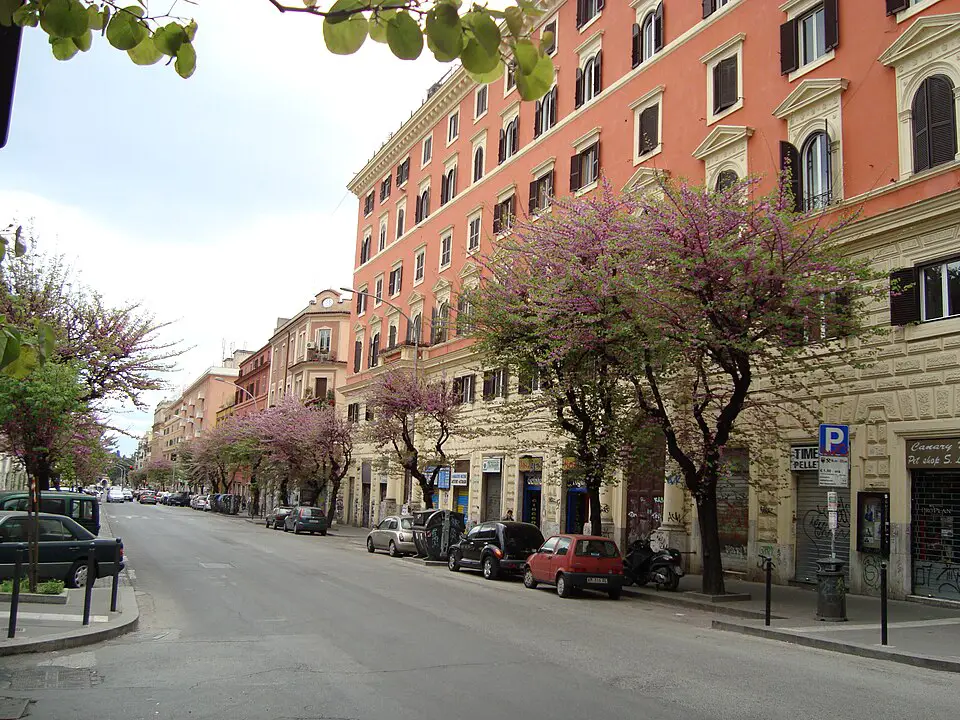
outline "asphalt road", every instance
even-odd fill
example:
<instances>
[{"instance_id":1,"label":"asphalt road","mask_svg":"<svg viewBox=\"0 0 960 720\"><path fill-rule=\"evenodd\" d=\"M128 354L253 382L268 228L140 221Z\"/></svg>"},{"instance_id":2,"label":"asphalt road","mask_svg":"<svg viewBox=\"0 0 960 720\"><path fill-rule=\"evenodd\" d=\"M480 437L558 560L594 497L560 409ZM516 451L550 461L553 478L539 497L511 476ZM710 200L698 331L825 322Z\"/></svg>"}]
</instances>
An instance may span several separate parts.
<instances>
[{"instance_id":1,"label":"asphalt road","mask_svg":"<svg viewBox=\"0 0 960 720\"><path fill-rule=\"evenodd\" d=\"M713 631L706 616L625 599L615 602L601 596L562 600L549 590L527 591L518 581L488 582L477 576L366 553L356 538L293 536L242 521L185 509L124 504L106 507L114 533L123 537L142 613L139 632L85 649L0 659L0 676L14 679L3 695L33 698L29 717L55 720L212 719L339 719L428 720L512 718L553 720L615 718L653 720L836 718L863 720L955 717L958 697L956 676Z\"/></svg>"}]
</instances>

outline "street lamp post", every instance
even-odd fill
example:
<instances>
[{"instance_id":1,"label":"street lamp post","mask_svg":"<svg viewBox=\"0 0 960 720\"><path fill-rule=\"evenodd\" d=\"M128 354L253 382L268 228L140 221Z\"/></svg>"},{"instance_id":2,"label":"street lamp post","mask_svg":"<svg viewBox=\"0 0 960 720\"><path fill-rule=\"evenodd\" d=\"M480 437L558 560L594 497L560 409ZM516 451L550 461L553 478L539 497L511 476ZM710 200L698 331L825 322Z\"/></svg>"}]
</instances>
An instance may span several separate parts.
<instances>
[{"instance_id":1,"label":"street lamp post","mask_svg":"<svg viewBox=\"0 0 960 720\"><path fill-rule=\"evenodd\" d=\"M252 400L256 403L256 398L252 393L242 386L221 377L212 377L213 380L219 382L232 385L234 387L247 395Z\"/></svg>"},{"instance_id":2,"label":"street lamp post","mask_svg":"<svg viewBox=\"0 0 960 720\"><path fill-rule=\"evenodd\" d=\"M380 297L379 300L396 310L408 322L408 327L415 326L415 335L414 340L415 352L413 362L413 371L415 382L419 382L418 364L420 353L420 346L421 324L415 324L407 313L393 303ZM411 443L416 453L415 411L411 411L411 424L410 433ZM341 291L353 293L368 297L376 297L369 292L347 287L340 287Z\"/></svg>"}]
</instances>

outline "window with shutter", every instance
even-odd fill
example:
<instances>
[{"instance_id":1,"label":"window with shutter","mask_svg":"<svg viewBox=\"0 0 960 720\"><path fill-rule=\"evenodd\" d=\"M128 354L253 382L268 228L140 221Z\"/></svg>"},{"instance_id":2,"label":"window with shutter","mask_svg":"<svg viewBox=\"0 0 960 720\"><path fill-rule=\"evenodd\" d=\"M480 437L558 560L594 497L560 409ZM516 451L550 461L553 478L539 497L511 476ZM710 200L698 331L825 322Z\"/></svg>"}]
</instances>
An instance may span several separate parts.
<instances>
[{"instance_id":1,"label":"window with shutter","mask_svg":"<svg viewBox=\"0 0 960 720\"><path fill-rule=\"evenodd\" d=\"M578 68L576 72L575 103L575 107L578 108L582 106L584 102L584 74L582 69Z\"/></svg>"},{"instance_id":2,"label":"window with shutter","mask_svg":"<svg viewBox=\"0 0 960 720\"><path fill-rule=\"evenodd\" d=\"M637 67L640 64L642 55L641 52L641 29L639 24L634 23L632 27L632 47L631 64L633 68Z\"/></svg>"},{"instance_id":3,"label":"window with shutter","mask_svg":"<svg viewBox=\"0 0 960 720\"><path fill-rule=\"evenodd\" d=\"M664 2L660 2L657 7L654 14L654 28L653 49L653 53L659 52L663 47Z\"/></svg>"},{"instance_id":4,"label":"window with shutter","mask_svg":"<svg viewBox=\"0 0 960 720\"><path fill-rule=\"evenodd\" d=\"M513 119L511 126L512 134L510 150L510 154L511 156L517 153L519 149L519 116Z\"/></svg>"},{"instance_id":5,"label":"window with shutter","mask_svg":"<svg viewBox=\"0 0 960 720\"><path fill-rule=\"evenodd\" d=\"M477 119L484 115L487 111L488 87L487 85L482 85L476 90L475 101L475 119Z\"/></svg>"},{"instance_id":6,"label":"window with shutter","mask_svg":"<svg viewBox=\"0 0 960 720\"><path fill-rule=\"evenodd\" d=\"M825 208L830 204L832 191L831 185L832 177L830 140L827 134L821 130L811 134L803 144L801 152L801 169L803 196L802 203L803 210L807 211Z\"/></svg>"},{"instance_id":7,"label":"window with shutter","mask_svg":"<svg viewBox=\"0 0 960 720\"><path fill-rule=\"evenodd\" d=\"M575 154L571 157L570 170L570 191L575 192L579 190L581 186L581 159L579 154Z\"/></svg>"},{"instance_id":8,"label":"window with shutter","mask_svg":"<svg viewBox=\"0 0 960 720\"><path fill-rule=\"evenodd\" d=\"M403 235L405 228L405 207L399 207L397 214L397 228L396 232L397 238L401 237Z\"/></svg>"},{"instance_id":9,"label":"window with shutter","mask_svg":"<svg viewBox=\"0 0 960 720\"><path fill-rule=\"evenodd\" d=\"M473 177L473 181L476 182L483 178L484 172L484 149L482 145L475 148L473 162L474 162Z\"/></svg>"},{"instance_id":10,"label":"window with shutter","mask_svg":"<svg viewBox=\"0 0 960 720\"><path fill-rule=\"evenodd\" d=\"M414 276L415 283L424 280L425 256L425 249L420 249L415 256L415 278Z\"/></svg>"},{"instance_id":11,"label":"window with shutter","mask_svg":"<svg viewBox=\"0 0 960 720\"><path fill-rule=\"evenodd\" d=\"M502 164L506 158L505 152L506 146L506 133L505 129L501 129L499 137L498 158L498 164Z\"/></svg>"},{"instance_id":12,"label":"window with shutter","mask_svg":"<svg viewBox=\"0 0 960 720\"><path fill-rule=\"evenodd\" d=\"M534 136L539 137L541 133L542 129L541 120L542 104L542 100L537 100L535 104L534 129Z\"/></svg>"},{"instance_id":13,"label":"window with shutter","mask_svg":"<svg viewBox=\"0 0 960 720\"><path fill-rule=\"evenodd\" d=\"M921 316L920 307L920 290L919 275L916 268L908 268L894 271L890 273L890 324L896 326L900 326L920 321Z\"/></svg>"},{"instance_id":14,"label":"window with shutter","mask_svg":"<svg viewBox=\"0 0 960 720\"><path fill-rule=\"evenodd\" d=\"M909 8L911 0L886 0L886 15L892 15Z\"/></svg>"},{"instance_id":15,"label":"window with shutter","mask_svg":"<svg viewBox=\"0 0 960 720\"><path fill-rule=\"evenodd\" d=\"M481 226L482 222L482 216L478 214L470 219L468 225L468 251L472 252L479 249L480 243Z\"/></svg>"},{"instance_id":16,"label":"window with shutter","mask_svg":"<svg viewBox=\"0 0 960 720\"><path fill-rule=\"evenodd\" d=\"M802 207L802 174L799 153L795 146L786 141L780 141L781 171L789 173L790 185L791 191L794 198L794 210L800 211Z\"/></svg>"},{"instance_id":17,"label":"window with shutter","mask_svg":"<svg viewBox=\"0 0 960 720\"><path fill-rule=\"evenodd\" d=\"M499 234L501 231L501 213L502 207L499 203L494 206L494 210L493 229L494 234Z\"/></svg>"},{"instance_id":18,"label":"window with shutter","mask_svg":"<svg viewBox=\"0 0 960 720\"><path fill-rule=\"evenodd\" d=\"M911 107L912 123L914 172L920 172L954 160L957 152L956 121L956 114L953 83L944 75L933 75L923 81L914 96Z\"/></svg>"},{"instance_id":19,"label":"window with shutter","mask_svg":"<svg viewBox=\"0 0 960 720\"><path fill-rule=\"evenodd\" d=\"M602 89L602 49L596 53L593 74L593 95L594 97L600 93Z\"/></svg>"},{"instance_id":20,"label":"window with shutter","mask_svg":"<svg viewBox=\"0 0 960 720\"><path fill-rule=\"evenodd\" d=\"M642 156L655 150L659 144L659 103L658 103L644 109L640 115L639 144L638 155Z\"/></svg>"},{"instance_id":21,"label":"window with shutter","mask_svg":"<svg viewBox=\"0 0 960 720\"><path fill-rule=\"evenodd\" d=\"M737 56L722 59L714 68L714 113L717 114L734 105L739 98L737 71Z\"/></svg>"},{"instance_id":22,"label":"window with shutter","mask_svg":"<svg viewBox=\"0 0 960 720\"><path fill-rule=\"evenodd\" d=\"M798 69L799 65L797 46L797 23L795 19L789 20L780 26L780 42L781 74L786 75Z\"/></svg>"},{"instance_id":23,"label":"window with shutter","mask_svg":"<svg viewBox=\"0 0 960 720\"><path fill-rule=\"evenodd\" d=\"M354 370L355 374L356 373L360 372L362 361L362 351L363 345L362 340L358 339L355 342Z\"/></svg>"},{"instance_id":24,"label":"window with shutter","mask_svg":"<svg viewBox=\"0 0 960 720\"><path fill-rule=\"evenodd\" d=\"M552 20L545 24L541 36L542 39L547 33L551 34L553 39L551 41L544 49L545 54L553 56L557 49L557 20Z\"/></svg>"}]
</instances>

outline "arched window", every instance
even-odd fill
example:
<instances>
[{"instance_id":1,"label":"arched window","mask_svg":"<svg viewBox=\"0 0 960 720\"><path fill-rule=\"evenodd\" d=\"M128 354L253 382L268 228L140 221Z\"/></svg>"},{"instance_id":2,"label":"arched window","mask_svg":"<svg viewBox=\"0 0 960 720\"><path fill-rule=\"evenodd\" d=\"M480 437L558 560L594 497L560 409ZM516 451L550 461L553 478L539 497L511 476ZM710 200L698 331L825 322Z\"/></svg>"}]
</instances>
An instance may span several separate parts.
<instances>
[{"instance_id":1,"label":"arched window","mask_svg":"<svg viewBox=\"0 0 960 720\"><path fill-rule=\"evenodd\" d=\"M823 131L817 131L810 135L803 145L801 150L803 210L809 211L826 207L831 201L831 157L829 136Z\"/></svg>"},{"instance_id":2,"label":"arched window","mask_svg":"<svg viewBox=\"0 0 960 720\"><path fill-rule=\"evenodd\" d=\"M397 344L397 326L392 324L391 324L389 328L388 339L388 348L394 348Z\"/></svg>"},{"instance_id":3,"label":"arched window","mask_svg":"<svg viewBox=\"0 0 960 720\"><path fill-rule=\"evenodd\" d=\"M598 73L599 53L587 60L582 69L583 95L584 102L592 100L599 91L599 83L595 81L595 77Z\"/></svg>"},{"instance_id":4,"label":"arched window","mask_svg":"<svg viewBox=\"0 0 960 720\"><path fill-rule=\"evenodd\" d=\"M715 188L716 192L721 193L725 191L737 183L739 179L737 174L734 170L728 169L719 173L716 180Z\"/></svg>"},{"instance_id":5,"label":"arched window","mask_svg":"<svg viewBox=\"0 0 960 720\"><path fill-rule=\"evenodd\" d=\"M365 263L369 260L370 256L370 251L371 239L369 235L364 237L361 245L360 262L361 264Z\"/></svg>"},{"instance_id":6,"label":"arched window","mask_svg":"<svg viewBox=\"0 0 960 720\"><path fill-rule=\"evenodd\" d=\"M641 44L642 48L641 61L645 61L652 57L655 52L655 35L654 31L655 17L653 12L646 15L641 26Z\"/></svg>"},{"instance_id":7,"label":"arched window","mask_svg":"<svg viewBox=\"0 0 960 720\"><path fill-rule=\"evenodd\" d=\"M476 182L482 178L484 174L484 150L483 146L479 146L474 150L473 167L473 181Z\"/></svg>"},{"instance_id":8,"label":"arched window","mask_svg":"<svg viewBox=\"0 0 960 720\"><path fill-rule=\"evenodd\" d=\"M457 311L456 326L458 335L464 335L469 334L472 330L471 316L472 308L467 298L462 296L458 298L457 307Z\"/></svg>"},{"instance_id":9,"label":"arched window","mask_svg":"<svg viewBox=\"0 0 960 720\"><path fill-rule=\"evenodd\" d=\"M421 314L415 314L412 319L412 323L408 323L407 334L407 343L417 344L421 335L421 326L422 322L421 318Z\"/></svg>"},{"instance_id":10,"label":"arched window","mask_svg":"<svg viewBox=\"0 0 960 720\"><path fill-rule=\"evenodd\" d=\"M386 221L383 221L380 226L379 235L379 241L378 250L382 251L385 249L387 237L387 225Z\"/></svg>"},{"instance_id":11,"label":"arched window","mask_svg":"<svg viewBox=\"0 0 960 720\"><path fill-rule=\"evenodd\" d=\"M437 311L434 332L434 343L442 343L447 341L448 335L449 305L445 300L439 307Z\"/></svg>"},{"instance_id":12,"label":"arched window","mask_svg":"<svg viewBox=\"0 0 960 720\"><path fill-rule=\"evenodd\" d=\"M942 75L934 75L924 80L914 96L911 107L913 140L914 172L919 172L955 160L957 148L956 125L956 113L953 84L950 79Z\"/></svg>"},{"instance_id":13,"label":"arched window","mask_svg":"<svg viewBox=\"0 0 960 720\"><path fill-rule=\"evenodd\" d=\"M397 222L397 238L399 238L403 235L405 228L405 208L402 207L398 209Z\"/></svg>"}]
</instances>

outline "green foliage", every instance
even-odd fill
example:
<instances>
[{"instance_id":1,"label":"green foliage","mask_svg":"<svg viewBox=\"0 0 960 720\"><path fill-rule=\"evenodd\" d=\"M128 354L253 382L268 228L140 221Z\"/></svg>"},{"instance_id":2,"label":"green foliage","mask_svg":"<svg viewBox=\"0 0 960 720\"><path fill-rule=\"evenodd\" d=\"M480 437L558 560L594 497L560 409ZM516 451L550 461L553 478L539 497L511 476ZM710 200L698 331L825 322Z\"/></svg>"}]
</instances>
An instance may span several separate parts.
<instances>
[{"instance_id":1,"label":"green foliage","mask_svg":"<svg viewBox=\"0 0 960 720\"><path fill-rule=\"evenodd\" d=\"M16 379L24 378L54 351L54 334L52 329L46 322L34 317L29 328L10 323L0 314L0 373ZM0 263L7 258L7 250L11 240L13 245L13 258L20 258L26 254L27 249L22 226L11 226L0 234ZM4 7L0 6L0 17Z\"/></svg>"},{"instance_id":2,"label":"green foliage","mask_svg":"<svg viewBox=\"0 0 960 720\"><path fill-rule=\"evenodd\" d=\"M58 595L62 593L65 586L63 581L57 580L50 580L37 584L36 593L46 595ZM13 583L12 579L7 579L0 582L0 593L11 593L13 589ZM29 592L29 578L23 577L21 580L20 592Z\"/></svg>"},{"instance_id":3,"label":"green foliage","mask_svg":"<svg viewBox=\"0 0 960 720\"><path fill-rule=\"evenodd\" d=\"M279 11L302 13L322 18L323 42L330 53L347 56L357 52L368 38L387 45L398 59L412 60L421 56L425 45L439 62L460 61L472 78L479 83L493 82L502 75L506 61L516 60L518 92L524 100L533 100L547 93L553 80L553 62L543 51L552 43L552 37L542 37L538 45L530 39L531 29L542 12L533 0L515 0L516 4L500 12L479 4L464 6L461 0L337 0L325 10L314 0L301 0L302 5L289 5L269 0ZM197 23L172 16L173 7L161 15L150 15L147 1L122 7L117 0L0 0L0 25L16 24L25 27L37 27L47 34L55 58L65 61L92 48L94 32L102 32L111 46L126 53L136 65L154 65L165 56L172 58L175 72L187 79L196 71L197 53L193 45Z\"/></svg>"}]
</instances>

